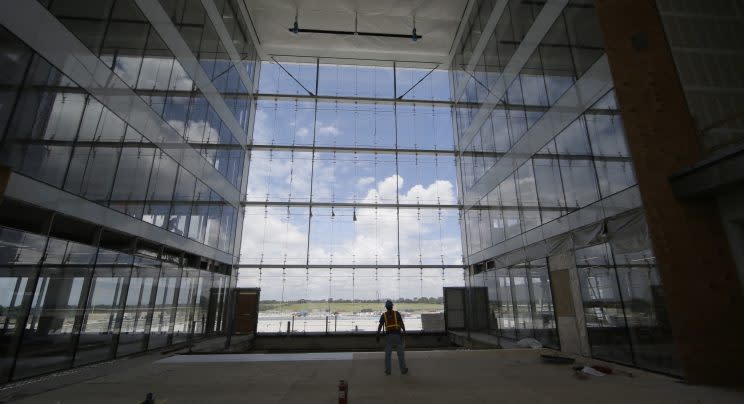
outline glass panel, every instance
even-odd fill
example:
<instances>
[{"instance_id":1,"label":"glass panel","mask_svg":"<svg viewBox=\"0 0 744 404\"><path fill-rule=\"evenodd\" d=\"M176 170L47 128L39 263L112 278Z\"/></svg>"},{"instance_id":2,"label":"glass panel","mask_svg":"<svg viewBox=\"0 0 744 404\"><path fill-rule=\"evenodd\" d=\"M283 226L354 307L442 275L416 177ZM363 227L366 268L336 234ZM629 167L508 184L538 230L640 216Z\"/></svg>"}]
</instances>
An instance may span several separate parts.
<instances>
[{"instance_id":1,"label":"glass panel","mask_svg":"<svg viewBox=\"0 0 744 404\"><path fill-rule=\"evenodd\" d=\"M158 283L152 320L152 323L149 334L148 349L158 348L167 345L172 335L177 305L176 296L179 279L181 275L181 269L174 265L164 263Z\"/></svg>"},{"instance_id":2,"label":"glass panel","mask_svg":"<svg viewBox=\"0 0 744 404\"><path fill-rule=\"evenodd\" d=\"M158 150L149 143L145 143L133 147L125 147L121 152L121 156L112 193L110 205L113 208L138 219L142 217L148 182L141 179L150 177L153 160Z\"/></svg>"},{"instance_id":3,"label":"glass panel","mask_svg":"<svg viewBox=\"0 0 744 404\"><path fill-rule=\"evenodd\" d=\"M594 165L590 160L568 160L560 159L561 176L563 180L566 202L568 207L577 208L583 207L599 199L599 195L597 187L597 176Z\"/></svg>"},{"instance_id":4,"label":"glass panel","mask_svg":"<svg viewBox=\"0 0 744 404\"><path fill-rule=\"evenodd\" d=\"M515 307L516 334L518 339L529 337L534 338L532 304L527 278L526 267L514 267L509 269L512 280L512 295Z\"/></svg>"},{"instance_id":5,"label":"glass panel","mask_svg":"<svg viewBox=\"0 0 744 404\"><path fill-rule=\"evenodd\" d=\"M315 153L313 164L313 201L320 202L353 202L376 203L395 203L397 199L397 193L404 180L400 175L396 175L395 155L383 154L353 153Z\"/></svg>"},{"instance_id":6,"label":"glass panel","mask_svg":"<svg viewBox=\"0 0 744 404\"><path fill-rule=\"evenodd\" d=\"M207 271L201 270L199 276L196 293L197 293L193 319L195 328L194 329L194 337L201 336L205 334L209 305L210 289L212 284L212 273Z\"/></svg>"},{"instance_id":7,"label":"glass panel","mask_svg":"<svg viewBox=\"0 0 744 404\"><path fill-rule=\"evenodd\" d=\"M122 312L125 302L125 292L131 272L132 257L126 254L103 250L98 253L97 265L94 272L89 293L86 311L82 324L75 360L75 366L109 359L114 356L116 345L116 340L122 321Z\"/></svg>"},{"instance_id":8,"label":"glass panel","mask_svg":"<svg viewBox=\"0 0 744 404\"><path fill-rule=\"evenodd\" d=\"M672 333L665 301L665 295L656 265L655 258L650 250L614 255L622 298L624 303L628 329L632 346L636 366L661 372L679 375L682 371Z\"/></svg>"},{"instance_id":9,"label":"glass panel","mask_svg":"<svg viewBox=\"0 0 744 404\"><path fill-rule=\"evenodd\" d=\"M390 148L395 147L396 135L394 109L392 105L384 103L372 103L359 101L351 102L324 102L318 101L315 125L315 144L325 146L345 146Z\"/></svg>"},{"instance_id":10,"label":"glass panel","mask_svg":"<svg viewBox=\"0 0 744 404\"><path fill-rule=\"evenodd\" d=\"M422 104L401 104L396 105L395 109L397 126L397 147L404 149L453 150L453 133L451 108L439 106ZM381 124L388 118L384 115L377 115Z\"/></svg>"},{"instance_id":11,"label":"glass panel","mask_svg":"<svg viewBox=\"0 0 744 404\"><path fill-rule=\"evenodd\" d=\"M545 223L562 215L565 213L565 201L560 170L559 163L557 158L533 158L536 185L543 222Z\"/></svg>"},{"instance_id":12,"label":"glass panel","mask_svg":"<svg viewBox=\"0 0 744 404\"><path fill-rule=\"evenodd\" d=\"M576 250L577 268L584 307L584 312L589 340L593 357L628 364L633 364L632 354L623 305L618 286L616 273L605 243L592 247Z\"/></svg>"},{"instance_id":13,"label":"glass panel","mask_svg":"<svg viewBox=\"0 0 744 404\"><path fill-rule=\"evenodd\" d=\"M321 64L319 70L318 95L347 96L365 97L378 98L393 98L394 92L394 88L393 84L394 80L392 67L347 65Z\"/></svg>"},{"instance_id":14,"label":"glass panel","mask_svg":"<svg viewBox=\"0 0 744 404\"><path fill-rule=\"evenodd\" d=\"M316 62L304 63L282 62L277 63L267 62L262 62L261 67L259 89L259 93L277 94L307 95L308 91L314 93L316 88Z\"/></svg>"},{"instance_id":15,"label":"glass panel","mask_svg":"<svg viewBox=\"0 0 744 404\"><path fill-rule=\"evenodd\" d=\"M516 330L515 309L512 298L512 280L506 267L495 271L495 276L497 284L498 306L498 315L499 329L502 336L510 338L516 338Z\"/></svg>"},{"instance_id":16,"label":"glass panel","mask_svg":"<svg viewBox=\"0 0 744 404\"><path fill-rule=\"evenodd\" d=\"M533 308L534 318L533 324L535 332L535 338L539 340L544 346L559 349L560 344L558 336L553 304L549 274L546 259L531 261L527 271L532 300L531 303Z\"/></svg>"},{"instance_id":17,"label":"glass panel","mask_svg":"<svg viewBox=\"0 0 744 404\"><path fill-rule=\"evenodd\" d=\"M152 319L152 313L160 270L158 262L142 258L136 258L126 293L126 302L124 310L117 351L117 356L122 356L146 350L146 336L149 332Z\"/></svg>"},{"instance_id":18,"label":"glass panel","mask_svg":"<svg viewBox=\"0 0 744 404\"><path fill-rule=\"evenodd\" d=\"M272 145L312 145L313 141L315 122L315 102L295 100L290 101L276 99L272 100L258 100L256 107L256 116L253 131L253 140L255 144ZM263 78L264 71L261 75Z\"/></svg>"},{"instance_id":19,"label":"glass panel","mask_svg":"<svg viewBox=\"0 0 744 404\"><path fill-rule=\"evenodd\" d=\"M397 64L395 69L396 79L396 97L402 97L403 99L422 100L434 100L445 101L450 99L448 72L444 70L433 70L429 68L403 67Z\"/></svg>"},{"instance_id":20,"label":"glass panel","mask_svg":"<svg viewBox=\"0 0 744 404\"><path fill-rule=\"evenodd\" d=\"M245 216L243 228L241 251L241 263L258 264L276 264L303 265L307 263L307 253L309 221L309 208L255 207L245 207Z\"/></svg>"},{"instance_id":21,"label":"glass panel","mask_svg":"<svg viewBox=\"0 0 744 404\"><path fill-rule=\"evenodd\" d=\"M15 355L18 342L23 331L23 325L27 317L37 273L36 268L23 266L13 267L7 267L4 265L0 267L0 321L2 321L2 330L0 334L0 381L7 381L9 377ZM2 234L4 243L4 238L7 234Z\"/></svg>"},{"instance_id":22,"label":"glass panel","mask_svg":"<svg viewBox=\"0 0 744 404\"><path fill-rule=\"evenodd\" d=\"M309 152L262 151L254 150L251 154L247 193L247 199L251 201L274 201L278 200L287 201L310 201L311 178L313 158L320 158ZM313 195L317 195L318 190L314 190ZM318 161L317 165L323 164Z\"/></svg>"},{"instance_id":23,"label":"glass panel","mask_svg":"<svg viewBox=\"0 0 744 404\"><path fill-rule=\"evenodd\" d=\"M75 337L75 324L80 320L85 304L85 296L90 280L91 270L86 268L64 267L46 267L41 270L31 304L31 309L19 350L13 379L19 379L67 368L72 366Z\"/></svg>"},{"instance_id":24,"label":"glass panel","mask_svg":"<svg viewBox=\"0 0 744 404\"><path fill-rule=\"evenodd\" d=\"M197 289L199 277L199 270L191 268L184 268L182 274L179 284L177 306L175 317L173 337L173 343L183 342L191 338L195 324L193 324L193 311L197 296Z\"/></svg>"}]
</instances>

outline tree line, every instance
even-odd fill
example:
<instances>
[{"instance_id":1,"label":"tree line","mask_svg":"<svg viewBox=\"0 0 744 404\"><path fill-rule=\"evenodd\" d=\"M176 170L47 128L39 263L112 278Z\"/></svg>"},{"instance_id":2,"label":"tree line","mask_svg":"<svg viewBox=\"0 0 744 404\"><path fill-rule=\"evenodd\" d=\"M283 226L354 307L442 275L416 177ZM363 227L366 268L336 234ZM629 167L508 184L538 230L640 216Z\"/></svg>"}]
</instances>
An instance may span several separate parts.
<instances>
[{"instance_id":1,"label":"tree line","mask_svg":"<svg viewBox=\"0 0 744 404\"><path fill-rule=\"evenodd\" d=\"M327 299L313 300L303 299L279 301L281 300L261 300L261 304L278 304L282 303L287 304L322 303L368 303L383 304L385 300L367 299L338 299L331 298ZM435 304L443 304L443 297L417 297L415 298L403 298L394 300L395 304L404 303Z\"/></svg>"}]
</instances>

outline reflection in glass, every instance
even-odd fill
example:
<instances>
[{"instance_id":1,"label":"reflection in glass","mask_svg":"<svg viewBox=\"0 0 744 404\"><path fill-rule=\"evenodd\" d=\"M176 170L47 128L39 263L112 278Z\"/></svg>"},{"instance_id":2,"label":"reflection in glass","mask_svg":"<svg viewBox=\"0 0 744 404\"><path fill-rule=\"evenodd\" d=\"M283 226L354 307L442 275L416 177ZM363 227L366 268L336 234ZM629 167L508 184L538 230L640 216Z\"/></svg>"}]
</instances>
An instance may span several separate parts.
<instances>
[{"instance_id":1,"label":"reflection in glass","mask_svg":"<svg viewBox=\"0 0 744 404\"><path fill-rule=\"evenodd\" d=\"M83 320L75 360L75 366L109 359L114 356L117 339L122 322L122 312L125 302L125 292L131 272L132 256L112 251L102 251L98 253L97 265L94 271L89 294L85 316Z\"/></svg>"},{"instance_id":2,"label":"reflection in glass","mask_svg":"<svg viewBox=\"0 0 744 404\"><path fill-rule=\"evenodd\" d=\"M181 269L173 264L164 263L162 268L157 287L151 326L149 333L148 349L158 348L167 345L172 334L173 323L177 306L175 298L179 279L181 274Z\"/></svg>"},{"instance_id":3,"label":"reflection in glass","mask_svg":"<svg viewBox=\"0 0 744 404\"><path fill-rule=\"evenodd\" d=\"M173 343L183 342L191 338L195 325L193 322L193 318L194 305L197 299L197 289L199 278L199 270L191 268L184 268L182 274L179 284L178 296L173 335Z\"/></svg>"},{"instance_id":4,"label":"reflection in glass","mask_svg":"<svg viewBox=\"0 0 744 404\"><path fill-rule=\"evenodd\" d=\"M633 348L635 365L644 368L671 374L681 374L681 368L673 338L667 311L664 292L656 265L655 258L650 250L630 253L619 253L615 252L614 257L618 275L620 290L624 304L628 330Z\"/></svg>"},{"instance_id":5,"label":"reflection in glass","mask_svg":"<svg viewBox=\"0 0 744 404\"><path fill-rule=\"evenodd\" d=\"M159 262L137 257L135 261L126 293L126 302L122 320L117 351L117 356L122 356L146 350L146 335L149 331L152 319L152 313L159 273Z\"/></svg>"},{"instance_id":6,"label":"reflection in glass","mask_svg":"<svg viewBox=\"0 0 744 404\"><path fill-rule=\"evenodd\" d=\"M31 304L31 308L19 349L13 378L18 379L71 367L75 346L75 325L82 313L85 306L84 293L89 285L91 269L86 268L64 267L44 267L39 276Z\"/></svg>"},{"instance_id":7,"label":"reflection in glass","mask_svg":"<svg viewBox=\"0 0 744 404\"><path fill-rule=\"evenodd\" d=\"M560 344L558 336L550 282L547 264L545 259L531 261L527 270L527 274L531 292L531 303L533 311L534 320L533 322L535 337L538 340L545 346L558 349Z\"/></svg>"},{"instance_id":8,"label":"reflection in glass","mask_svg":"<svg viewBox=\"0 0 744 404\"><path fill-rule=\"evenodd\" d=\"M632 352L628 336L623 304L618 287L617 274L606 244L576 250L577 269L584 307L584 313L589 340L593 357L629 364L633 363Z\"/></svg>"}]
</instances>

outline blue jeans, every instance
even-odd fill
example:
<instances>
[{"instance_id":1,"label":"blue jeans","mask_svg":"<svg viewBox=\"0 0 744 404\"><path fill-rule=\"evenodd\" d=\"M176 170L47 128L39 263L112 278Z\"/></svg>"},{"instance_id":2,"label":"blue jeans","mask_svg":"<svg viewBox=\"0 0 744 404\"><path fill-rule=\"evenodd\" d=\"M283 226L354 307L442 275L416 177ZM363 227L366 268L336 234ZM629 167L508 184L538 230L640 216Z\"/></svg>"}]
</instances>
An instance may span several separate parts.
<instances>
[{"instance_id":1,"label":"blue jeans","mask_svg":"<svg viewBox=\"0 0 744 404\"><path fill-rule=\"evenodd\" d=\"M386 334L385 339L386 339L385 354L385 371L390 373L391 369L391 357L393 346L397 347L397 357L400 371L406 370L405 355L405 349L401 334Z\"/></svg>"}]
</instances>

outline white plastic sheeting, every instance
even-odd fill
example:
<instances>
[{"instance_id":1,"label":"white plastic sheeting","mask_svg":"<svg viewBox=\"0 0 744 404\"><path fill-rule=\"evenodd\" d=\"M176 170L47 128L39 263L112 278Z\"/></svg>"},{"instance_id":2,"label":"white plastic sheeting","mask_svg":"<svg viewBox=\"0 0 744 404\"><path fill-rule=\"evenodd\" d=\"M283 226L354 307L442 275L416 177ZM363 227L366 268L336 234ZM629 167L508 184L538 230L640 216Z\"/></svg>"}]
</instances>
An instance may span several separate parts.
<instances>
[{"instance_id":1,"label":"white plastic sheeting","mask_svg":"<svg viewBox=\"0 0 744 404\"><path fill-rule=\"evenodd\" d=\"M649 233L643 209L637 208L622 214L605 219L573 230L564 234L522 247L508 252L493 259L496 269L517 264L521 262L542 258L609 241L612 245L615 252L623 253L646 250L651 246Z\"/></svg>"}]
</instances>

